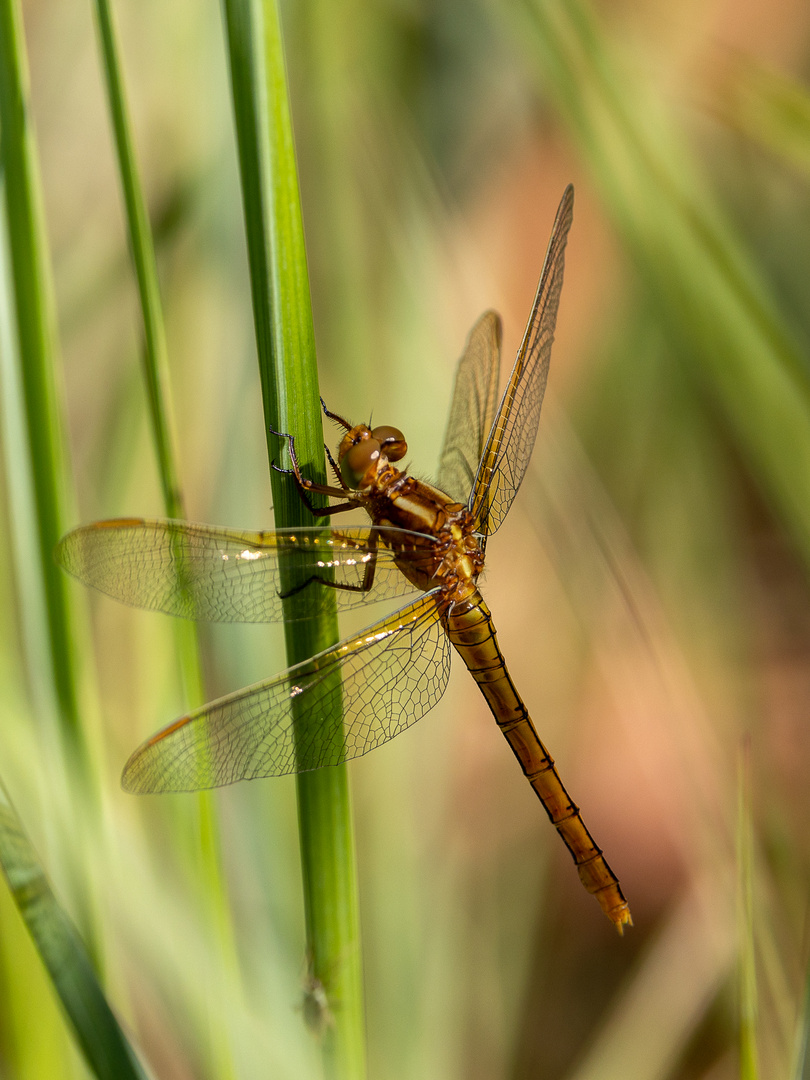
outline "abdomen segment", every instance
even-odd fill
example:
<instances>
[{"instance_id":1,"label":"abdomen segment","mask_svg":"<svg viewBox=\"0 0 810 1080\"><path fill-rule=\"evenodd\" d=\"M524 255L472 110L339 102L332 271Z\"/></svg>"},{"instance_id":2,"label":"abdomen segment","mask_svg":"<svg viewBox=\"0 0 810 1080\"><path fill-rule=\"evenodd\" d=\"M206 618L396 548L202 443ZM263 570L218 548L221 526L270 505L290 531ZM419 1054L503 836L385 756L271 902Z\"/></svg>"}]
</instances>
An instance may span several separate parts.
<instances>
[{"instance_id":1,"label":"abdomen segment","mask_svg":"<svg viewBox=\"0 0 810 1080\"><path fill-rule=\"evenodd\" d=\"M624 925L633 925L630 911L617 879L583 821L578 808L566 791L550 755L543 744L511 679L499 648L491 613L478 592L466 605L457 605L453 613L444 617L449 638L478 684L500 728L510 745L523 771L571 854L584 887L595 896L621 935Z\"/></svg>"}]
</instances>

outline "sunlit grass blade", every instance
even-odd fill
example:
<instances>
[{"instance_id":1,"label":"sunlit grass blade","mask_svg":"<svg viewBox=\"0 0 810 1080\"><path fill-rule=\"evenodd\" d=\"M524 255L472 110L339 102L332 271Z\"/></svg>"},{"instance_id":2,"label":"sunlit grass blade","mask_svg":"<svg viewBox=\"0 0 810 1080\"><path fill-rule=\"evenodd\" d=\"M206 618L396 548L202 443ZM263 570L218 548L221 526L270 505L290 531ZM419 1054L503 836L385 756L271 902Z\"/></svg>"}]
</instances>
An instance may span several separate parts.
<instances>
[{"instance_id":1,"label":"sunlit grass blade","mask_svg":"<svg viewBox=\"0 0 810 1080\"><path fill-rule=\"evenodd\" d=\"M149 407L150 429L154 445L166 516L173 519L184 518L184 506L178 468L164 319L158 281L154 241L136 160L114 21L109 0L96 0L96 14L108 100L114 135L119 175L123 194L129 244L137 282L143 328L143 369ZM178 649L187 698L192 706L200 705L204 698L197 631L193 623L178 623L176 629Z\"/></svg>"},{"instance_id":2,"label":"sunlit grass blade","mask_svg":"<svg viewBox=\"0 0 810 1080\"><path fill-rule=\"evenodd\" d=\"M283 445L272 430L294 433L299 460L305 473L317 482L325 482L315 349L306 258L280 26L275 3L256 0L225 0L225 17L250 268L253 309L270 459L279 459ZM325 1026L322 1038L327 1073L332 1077L361 1078L366 1074L358 909L349 790L344 765L298 776L299 824L311 984L321 987L334 1022ZM288 623L285 629L289 663L302 661L337 640L336 623L332 615L316 623ZM283 528L311 523L290 478L271 472L276 525ZM340 725L340 717L333 716L330 723Z\"/></svg>"},{"instance_id":3,"label":"sunlit grass blade","mask_svg":"<svg viewBox=\"0 0 810 1080\"><path fill-rule=\"evenodd\" d=\"M767 148L806 176L810 173L810 97L806 85L744 55L734 55L729 60L723 81L719 107L721 119L753 140Z\"/></svg>"},{"instance_id":4,"label":"sunlit grass blade","mask_svg":"<svg viewBox=\"0 0 810 1080\"><path fill-rule=\"evenodd\" d=\"M118 168L124 200L129 245L137 282L143 329L143 369L149 407L150 427L158 468L166 516L173 519L184 518L184 503L178 468L164 319L159 287L154 241L136 160L113 13L108 0L96 0L96 14L108 100L114 135ZM193 707L201 704L204 698L197 631L193 623L178 623L175 631L187 700Z\"/></svg>"},{"instance_id":5,"label":"sunlit grass blade","mask_svg":"<svg viewBox=\"0 0 810 1080\"><path fill-rule=\"evenodd\" d=\"M739 943L738 974L740 1057L740 1080L758 1080L759 1075L757 1047L757 990L754 919L753 856L753 841L750 780L750 744L746 741L742 749L739 770L737 841L738 849L738 921Z\"/></svg>"},{"instance_id":6,"label":"sunlit grass blade","mask_svg":"<svg viewBox=\"0 0 810 1080\"><path fill-rule=\"evenodd\" d=\"M523 41L535 59L538 77L550 88L601 193L616 228L637 269L637 279L691 374L718 403L733 436L765 493L791 532L806 562L810 561L810 390L802 357L778 313L766 282L713 199L663 102L649 85L640 83L583 0L539 2L524 0Z\"/></svg>"},{"instance_id":7,"label":"sunlit grass blade","mask_svg":"<svg viewBox=\"0 0 810 1080\"><path fill-rule=\"evenodd\" d=\"M98 983L84 945L75 927L56 899L37 856L3 787L0 782L0 863L17 907L33 939L88 1064L100 1080L142 1080L145 1076Z\"/></svg>"},{"instance_id":8,"label":"sunlit grass blade","mask_svg":"<svg viewBox=\"0 0 810 1080\"><path fill-rule=\"evenodd\" d=\"M169 389L168 361L164 321L158 283L154 244L135 156L113 15L109 0L96 0L95 7L120 177L124 198L129 243L136 275L144 333L143 359L152 430L167 517L183 518L183 502L176 462L177 456Z\"/></svg>"},{"instance_id":9,"label":"sunlit grass blade","mask_svg":"<svg viewBox=\"0 0 810 1080\"><path fill-rule=\"evenodd\" d=\"M17 557L26 591L29 663L38 665L30 683L42 694L41 683L46 680L54 695L46 716L54 713L74 763L87 770L85 740L81 729L72 659L70 619L66 580L51 556L64 527L65 490L61 424L53 375L56 349L55 322L36 152L28 109L28 78L19 0L0 0L0 162L4 199L5 284L11 295L7 310L15 325L5 339L15 350L7 363L16 363L15 386L19 393L14 430L16 441L8 457L13 471L11 487L22 520L32 522L29 536L17 536ZM40 618L39 626L30 626L34 617Z\"/></svg>"},{"instance_id":10,"label":"sunlit grass blade","mask_svg":"<svg viewBox=\"0 0 810 1080\"><path fill-rule=\"evenodd\" d=\"M143 328L143 368L149 406L150 424L166 514L171 520L185 517L177 458L164 318L158 280L154 241L136 160L115 25L110 0L96 0L97 22L120 179L123 192L129 244L137 282ZM218 935L221 954L232 971L236 967L228 901L220 867L219 829L212 794L205 792L198 795L201 872L208 913ZM205 699L196 624L179 620L174 627L187 705L197 708ZM210 1028L219 1075L233 1076L233 1061L221 1027L213 1022ZM214 988L211 1013L217 1013L217 992Z\"/></svg>"},{"instance_id":11,"label":"sunlit grass blade","mask_svg":"<svg viewBox=\"0 0 810 1080\"><path fill-rule=\"evenodd\" d=\"M810 1021L810 967L806 967L805 974L804 993L801 1005L800 1014L797 1019L796 1031L791 1076L791 1080L810 1080Z\"/></svg>"}]
</instances>

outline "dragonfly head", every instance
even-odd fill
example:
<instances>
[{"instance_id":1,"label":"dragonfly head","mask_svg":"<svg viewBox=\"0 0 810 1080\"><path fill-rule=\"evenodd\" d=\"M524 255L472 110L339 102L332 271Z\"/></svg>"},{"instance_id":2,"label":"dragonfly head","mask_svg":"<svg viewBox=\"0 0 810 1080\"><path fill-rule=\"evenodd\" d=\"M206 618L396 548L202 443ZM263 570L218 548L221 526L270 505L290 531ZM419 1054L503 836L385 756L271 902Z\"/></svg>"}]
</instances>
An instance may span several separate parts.
<instances>
[{"instance_id":1,"label":"dragonfly head","mask_svg":"<svg viewBox=\"0 0 810 1080\"><path fill-rule=\"evenodd\" d=\"M407 444L401 431L391 426L379 426L372 429L361 423L348 431L341 442L338 453L341 476L350 489L358 489L369 486L381 465L401 460L407 452Z\"/></svg>"}]
</instances>

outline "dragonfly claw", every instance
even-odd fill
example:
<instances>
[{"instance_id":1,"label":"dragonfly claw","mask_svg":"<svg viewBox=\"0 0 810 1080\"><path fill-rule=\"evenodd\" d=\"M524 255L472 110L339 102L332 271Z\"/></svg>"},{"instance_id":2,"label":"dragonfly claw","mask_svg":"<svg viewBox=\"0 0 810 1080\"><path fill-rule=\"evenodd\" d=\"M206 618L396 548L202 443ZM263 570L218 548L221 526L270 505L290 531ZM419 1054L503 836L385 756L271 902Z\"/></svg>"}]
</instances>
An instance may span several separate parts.
<instances>
[{"instance_id":1,"label":"dragonfly claw","mask_svg":"<svg viewBox=\"0 0 810 1080\"><path fill-rule=\"evenodd\" d=\"M286 475L294 475L294 469L288 469L278 466L275 462L275 460L271 460L270 465L271 469L279 473Z\"/></svg>"}]
</instances>

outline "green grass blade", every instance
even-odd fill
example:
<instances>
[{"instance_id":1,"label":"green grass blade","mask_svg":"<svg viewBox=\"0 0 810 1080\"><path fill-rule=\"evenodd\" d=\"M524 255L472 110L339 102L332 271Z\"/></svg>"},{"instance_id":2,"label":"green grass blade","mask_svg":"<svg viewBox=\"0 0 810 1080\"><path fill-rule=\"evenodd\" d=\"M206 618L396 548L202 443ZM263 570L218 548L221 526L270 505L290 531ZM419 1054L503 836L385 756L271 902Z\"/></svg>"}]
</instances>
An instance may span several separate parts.
<instances>
[{"instance_id":1,"label":"green grass blade","mask_svg":"<svg viewBox=\"0 0 810 1080\"><path fill-rule=\"evenodd\" d=\"M805 175L810 175L810 95L805 84L742 54L735 57L725 80L725 92L720 103L721 117L729 124L752 140L767 148L788 164Z\"/></svg>"},{"instance_id":2,"label":"green grass blade","mask_svg":"<svg viewBox=\"0 0 810 1080\"><path fill-rule=\"evenodd\" d=\"M5 228L7 240L8 279L13 295L11 303L15 325L21 407L20 441L16 451L25 458L12 464L31 492L25 498L33 509L34 532L16 556L25 569L36 563L37 575L27 574L25 581L37 580L40 596L31 599L32 607L44 610L41 638L48 646L37 651L54 690L59 726L77 763L86 767L85 746L80 724L72 659L70 620L66 581L51 555L64 527L64 472L61 427L52 375L56 350L55 324L37 160L28 108L28 81L19 0L0 0L0 159L5 199ZM31 681L44 678L41 669Z\"/></svg>"},{"instance_id":3,"label":"green grass blade","mask_svg":"<svg viewBox=\"0 0 810 1080\"><path fill-rule=\"evenodd\" d=\"M111 8L108 0L96 0L95 7L121 183L124 197L129 243L135 269L144 331L144 373L147 389L152 429L167 516L174 518L184 517L182 494L179 483L169 390L168 361L164 321L159 291L155 253L142 187L137 169L116 35Z\"/></svg>"},{"instance_id":4,"label":"green grass blade","mask_svg":"<svg viewBox=\"0 0 810 1080\"><path fill-rule=\"evenodd\" d=\"M113 129L119 174L123 194L129 244L137 282L143 327L143 370L149 406L150 428L154 444L166 515L170 518L185 518L184 504L177 460L164 319L159 287L154 243L135 154L113 14L109 0L97 0L95 4L108 101ZM176 635L186 697L192 707L203 703L204 697L197 630L193 623L177 623Z\"/></svg>"},{"instance_id":5,"label":"green grass blade","mask_svg":"<svg viewBox=\"0 0 810 1080\"><path fill-rule=\"evenodd\" d=\"M810 965L805 968L804 992L799 1015L797 1020L791 1074L791 1080L810 1080L810 1052L808 1054L810 1029Z\"/></svg>"},{"instance_id":6,"label":"green grass blade","mask_svg":"<svg viewBox=\"0 0 810 1080\"><path fill-rule=\"evenodd\" d=\"M27 836L2 784L0 782L0 863L17 907L32 937L90 1068L100 1080L142 1080L145 1076L98 983L84 945L75 927L56 899L34 849Z\"/></svg>"},{"instance_id":7,"label":"green grass blade","mask_svg":"<svg viewBox=\"0 0 810 1080\"><path fill-rule=\"evenodd\" d=\"M524 43L532 52L540 79L550 88L604 198L619 235L636 266L637 279L694 379L703 384L723 413L729 429L771 503L790 531L806 562L810 562L810 386L801 354L780 318L768 285L713 199L662 100L641 84L601 29L588 4L580 0L527 0L521 25Z\"/></svg>"},{"instance_id":8,"label":"green grass blade","mask_svg":"<svg viewBox=\"0 0 810 1080\"><path fill-rule=\"evenodd\" d=\"M164 319L158 281L154 243L135 155L113 14L108 0L97 0L95 4L107 94L113 128L119 174L123 195L129 243L137 282L144 334L143 369L149 406L150 428L154 444L166 515L170 518L183 518L185 514L177 460ZM175 629L186 699L192 707L202 704L204 697L197 629L193 623L180 621Z\"/></svg>"},{"instance_id":9,"label":"green grass blade","mask_svg":"<svg viewBox=\"0 0 810 1080\"><path fill-rule=\"evenodd\" d=\"M178 469L164 317L160 293L154 241L137 164L124 85L124 78L112 9L109 0L95 0L97 24L126 217L129 244L137 282L143 326L143 370L149 406L150 428L156 455L166 515L173 519L186 517ZM226 967L237 968L227 892L221 870L219 826L213 794L201 791L198 798L199 867L207 913L217 937L220 954ZM192 622L182 620L175 623L175 638L186 700L190 708L201 705L205 698L197 626ZM231 1050L214 1015L210 1030L218 1076L235 1076ZM211 1006L212 1012L218 1012L217 992L214 988Z\"/></svg>"},{"instance_id":10,"label":"green grass blade","mask_svg":"<svg viewBox=\"0 0 810 1080\"><path fill-rule=\"evenodd\" d=\"M739 959L738 963L740 1059L740 1080L758 1080L759 1075L757 1047L757 993L754 918L753 875L753 838L751 808L750 746L747 742L742 749L739 771L738 818L737 826Z\"/></svg>"},{"instance_id":11,"label":"green grass blade","mask_svg":"<svg viewBox=\"0 0 810 1080\"><path fill-rule=\"evenodd\" d=\"M294 433L301 466L313 480L324 482L321 420L305 247L280 28L275 3L255 0L225 0L225 15L249 257L253 308L270 459L279 459L282 446L270 429ZM328 1076L359 1079L366 1075L358 908L349 792L345 765L298 776L299 823L311 983L324 993L332 1022L324 1025L322 1040ZM320 623L287 623L287 650L290 664L304 659L336 640L336 623L333 616ZM290 478L271 473L276 524L282 527L311 523Z\"/></svg>"}]
</instances>

